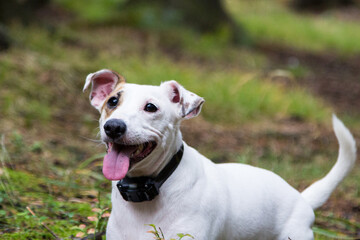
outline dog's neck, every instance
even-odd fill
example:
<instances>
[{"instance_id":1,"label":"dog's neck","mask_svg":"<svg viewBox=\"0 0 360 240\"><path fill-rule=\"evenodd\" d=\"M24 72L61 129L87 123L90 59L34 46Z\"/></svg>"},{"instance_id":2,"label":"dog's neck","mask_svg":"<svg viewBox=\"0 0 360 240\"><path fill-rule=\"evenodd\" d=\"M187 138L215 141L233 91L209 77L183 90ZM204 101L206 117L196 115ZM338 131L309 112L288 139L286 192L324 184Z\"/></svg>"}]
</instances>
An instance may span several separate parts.
<instances>
[{"instance_id":1,"label":"dog's neck","mask_svg":"<svg viewBox=\"0 0 360 240\"><path fill-rule=\"evenodd\" d=\"M162 139L162 142L159 142L158 145L151 155L147 158L135 165L133 169L128 172L127 176L132 177L136 177L149 176L153 177L158 175L180 148L183 143L182 138L182 134L178 128L176 132L175 130L172 134L168 135L166 139Z\"/></svg>"}]
</instances>

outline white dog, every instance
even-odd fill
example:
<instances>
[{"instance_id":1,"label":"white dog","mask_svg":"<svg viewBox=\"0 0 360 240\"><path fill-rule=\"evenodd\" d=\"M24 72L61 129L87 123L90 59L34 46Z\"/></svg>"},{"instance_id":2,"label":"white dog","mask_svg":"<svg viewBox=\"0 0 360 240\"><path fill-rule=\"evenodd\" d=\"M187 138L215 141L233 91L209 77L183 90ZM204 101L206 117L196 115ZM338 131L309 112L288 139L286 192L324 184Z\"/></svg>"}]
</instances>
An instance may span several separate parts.
<instances>
[{"instance_id":1,"label":"white dog","mask_svg":"<svg viewBox=\"0 0 360 240\"><path fill-rule=\"evenodd\" d=\"M160 227L167 238L176 238L177 233L188 233L200 240L226 240L253 239L306 240L313 239L312 225L314 221L314 214L313 210L321 206L351 169L356 159L356 148L354 139L349 131L340 120L333 116L333 127L340 146L338 161L328 174L301 193L293 188L277 175L269 171L242 164L215 164L182 141L180 126L181 121L198 115L204 102L202 98L188 91L174 81L166 81L159 86L139 85L126 83L123 77L110 70L102 70L87 76L84 90L92 84L90 99L92 105L101 113L100 124L101 139L107 146L107 152L103 164L103 172L106 178L113 181L112 198L112 210L107 229L107 240L123 240L148 239L152 236L147 232L150 228L145 224L153 224Z\"/></svg>"}]
</instances>

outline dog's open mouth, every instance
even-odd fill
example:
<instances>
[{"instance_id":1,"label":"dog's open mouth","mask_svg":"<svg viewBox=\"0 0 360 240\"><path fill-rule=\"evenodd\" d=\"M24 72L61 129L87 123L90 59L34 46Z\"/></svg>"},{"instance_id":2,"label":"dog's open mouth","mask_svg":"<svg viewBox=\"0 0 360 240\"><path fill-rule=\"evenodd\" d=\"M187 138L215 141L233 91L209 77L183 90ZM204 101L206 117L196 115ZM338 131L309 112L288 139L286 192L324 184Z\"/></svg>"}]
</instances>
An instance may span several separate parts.
<instances>
[{"instance_id":1,"label":"dog's open mouth","mask_svg":"<svg viewBox=\"0 0 360 240\"><path fill-rule=\"evenodd\" d=\"M109 142L107 143L108 149L108 153L105 155L103 165L103 173L106 178L110 180L119 180L123 179L126 175L131 165L135 163L139 162L148 156L152 153L156 146L156 142L148 142L137 145L125 145Z\"/></svg>"}]
</instances>

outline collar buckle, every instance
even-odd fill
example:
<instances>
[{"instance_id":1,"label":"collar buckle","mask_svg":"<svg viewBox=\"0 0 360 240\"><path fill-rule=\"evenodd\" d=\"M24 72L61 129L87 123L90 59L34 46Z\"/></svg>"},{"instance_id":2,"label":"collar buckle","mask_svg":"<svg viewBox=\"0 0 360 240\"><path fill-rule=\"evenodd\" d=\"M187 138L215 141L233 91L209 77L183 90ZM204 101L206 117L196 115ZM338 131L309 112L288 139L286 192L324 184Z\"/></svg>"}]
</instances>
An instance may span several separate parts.
<instances>
[{"instance_id":1,"label":"collar buckle","mask_svg":"<svg viewBox=\"0 0 360 240\"><path fill-rule=\"evenodd\" d=\"M159 193L159 185L151 178L145 177L129 178L127 177L122 180L121 180L117 183L117 187L124 200L134 202L152 201Z\"/></svg>"}]
</instances>

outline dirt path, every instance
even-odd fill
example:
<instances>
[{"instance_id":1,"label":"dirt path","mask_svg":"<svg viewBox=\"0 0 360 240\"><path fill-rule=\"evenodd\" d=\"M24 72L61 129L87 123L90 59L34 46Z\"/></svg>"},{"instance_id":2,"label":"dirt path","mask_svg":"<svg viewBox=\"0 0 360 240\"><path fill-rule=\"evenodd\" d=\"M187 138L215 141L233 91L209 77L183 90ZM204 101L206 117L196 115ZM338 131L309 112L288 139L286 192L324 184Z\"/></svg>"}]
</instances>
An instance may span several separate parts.
<instances>
[{"instance_id":1,"label":"dirt path","mask_svg":"<svg viewBox=\"0 0 360 240\"><path fill-rule=\"evenodd\" d=\"M312 53L307 53L303 51L298 51L291 49L286 49L274 46L262 46L259 50L269 58L273 69L289 66L295 59L301 67L302 66L311 71L303 77L297 78L298 83L304 86L317 95L321 96L321 97L332 104L338 111L359 114L360 112L360 56L347 58L337 56L333 54L316 55Z\"/></svg>"}]
</instances>

